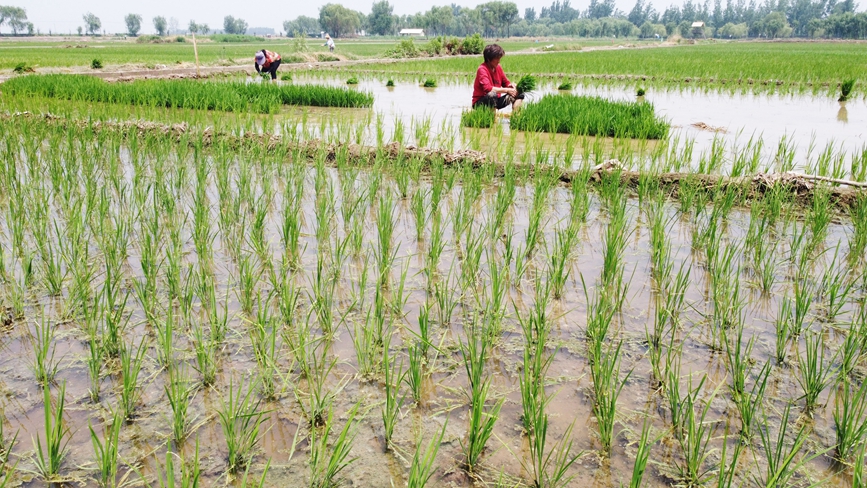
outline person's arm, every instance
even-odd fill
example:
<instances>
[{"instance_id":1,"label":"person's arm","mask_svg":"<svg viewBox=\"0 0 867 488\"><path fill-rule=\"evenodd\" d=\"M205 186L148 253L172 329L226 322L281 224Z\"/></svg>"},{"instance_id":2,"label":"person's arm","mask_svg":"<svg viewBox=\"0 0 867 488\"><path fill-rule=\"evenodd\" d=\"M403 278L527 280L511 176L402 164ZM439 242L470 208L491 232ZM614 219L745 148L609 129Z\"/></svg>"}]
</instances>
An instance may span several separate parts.
<instances>
[{"instance_id":1,"label":"person's arm","mask_svg":"<svg viewBox=\"0 0 867 488\"><path fill-rule=\"evenodd\" d=\"M260 69L259 65L255 60L254 62L254 66L258 74L259 72L260 74Z\"/></svg>"},{"instance_id":2,"label":"person's arm","mask_svg":"<svg viewBox=\"0 0 867 488\"><path fill-rule=\"evenodd\" d=\"M506 88L515 88L515 84L510 81L507 77L502 69L502 68L503 67L498 65L498 70L500 70L500 74L501 78L503 81L503 86Z\"/></svg>"}]
</instances>

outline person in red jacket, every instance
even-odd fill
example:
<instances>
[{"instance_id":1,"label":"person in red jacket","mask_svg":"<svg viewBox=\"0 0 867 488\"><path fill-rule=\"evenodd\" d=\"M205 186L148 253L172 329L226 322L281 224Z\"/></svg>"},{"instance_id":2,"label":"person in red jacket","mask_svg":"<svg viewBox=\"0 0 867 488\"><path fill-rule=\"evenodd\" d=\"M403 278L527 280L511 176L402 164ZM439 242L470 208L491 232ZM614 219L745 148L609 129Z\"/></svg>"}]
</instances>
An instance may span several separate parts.
<instances>
[{"instance_id":1,"label":"person in red jacket","mask_svg":"<svg viewBox=\"0 0 867 488\"><path fill-rule=\"evenodd\" d=\"M258 73L270 73L272 82L276 81L277 75L277 70L281 62L281 56L277 53L263 49L255 54L255 68Z\"/></svg>"},{"instance_id":2,"label":"person in red jacket","mask_svg":"<svg viewBox=\"0 0 867 488\"><path fill-rule=\"evenodd\" d=\"M496 44L492 44L485 47L483 51L484 62L479 66L476 75L472 100L472 107L487 106L497 109L502 109L511 105L513 111L518 110L525 95L518 93L514 83L510 82L503 71L500 62L505 53L502 47Z\"/></svg>"}]
</instances>

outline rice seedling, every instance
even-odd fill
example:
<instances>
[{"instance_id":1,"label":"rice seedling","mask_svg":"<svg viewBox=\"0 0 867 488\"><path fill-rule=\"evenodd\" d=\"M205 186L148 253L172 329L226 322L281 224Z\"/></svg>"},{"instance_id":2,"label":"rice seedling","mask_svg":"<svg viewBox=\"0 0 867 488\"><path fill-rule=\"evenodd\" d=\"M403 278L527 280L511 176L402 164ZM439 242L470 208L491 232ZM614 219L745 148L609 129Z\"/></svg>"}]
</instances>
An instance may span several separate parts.
<instances>
[{"instance_id":1,"label":"rice seedling","mask_svg":"<svg viewBox=\"0 0 867 488\"><path fill-rule=\"evenodd\" d=\"M405 380L410 391L412 398L416 405L421 405L422 401L423 384L427 376L426 365L427 358L421 341L410 344L408 351L409 365L405 375Z\"/></svg>"},{"instance_id":2,"label":"rice seedling","mask_svg":"<svg viewBox=\"0 0 867 488\"><path fill-rule=\"evenodd\" d=\"M176 444L181 447L191 432L191 428L189 412L190 403L195 392L195 388L189 375L186 369L177 368L172 370L169 376L167 384L164 388L172 413L171 417L172 427L172 439Z\"/></svg>"},{"instance_id":3,"label":"rice seedling","mask_svg":"<svg viewBox=\"0 0 867 488\"><path fill-rule=\"evenodd\" d=\"M159 461L155 459L156 467L156 476L159 488L198 488L201 481L201 471L199 457L199 440L197 437L196 446L192 459L186 460L182 460L181 467L180 479L178 480L175 475L175 458L179 456L170 449L166 450L166 455L164 467L160 466ZM246 476L241 486L249 486L246 482ZM149 488L153 488L153 485L148 484ZM138 474L144 479L140 471Z\"/></svg>"},{"instance_id":4,"label":"rice seedling","mask_svg":"<svg viewBox=\"0 0 867 488\"><path fill-rule=\"evenodd\" d=\"M309 463L311 474L310 488L328 488L339 485L341 481L341 473L358 458L351 458L350 454L357 430L358 403L349 412L346 423L337 436L333 443L329 445L334 416L333 408L329 407L321 428L312 428L310 432L310 441L311 451Z\"/></svg>"},{"instance_id":5,"label":"rice seedling","mask_svg":"<svg viewBox=\"0 0 867 488\"><path fill-rule=\"evenodd\" d=\"M359 82L357 77L353 76L346 80L346 84L349 85L357 85Z\"/></svg>"},{"instance_id":6,"label":"rice seedling","mask_svg":"<svg viewBox=\"0 0 867 488\"><path fill-rule=\"evenodd\" d=\"M34 444L36 445L34 462L38 472L46 481L50 482L58 478L63 463L69 451L67 446L71 436L71 431L66 425L64 417L66 384L65 382L60 385L57 398L56 406L53 405L50 391L50 387L47 383L43 385L44 434L45 434L44 444L41 436L37 434Z\"/></svg>"},{"instance_id":7,"label":"rice seedling","mask_svg":"<svg viewBox=\"0 0 867 488\"><path fill-rule=\"evenodd\" d=\"M849 251L850 259L857 261L863 260L867 249L867 196L859 194L853 201L849 209L849 215L852 221L852 232L849 238Z\"/></svg>"},{"instance_id":8,"label":"rice seedling","mask_svg":"<svg viewBox=\"0 0 867 488\"><path fill-rule=\"evenodd\" d=\"M209 336L206 334L204 325L200 321L194 320L191 326L192 340L196 362L194 367L201 377L202 386L210 386L214 384L216 380L218 365L218 360L217 355L220 345L219 341L212 325L212 330Z\"/></svg>"},{"instance_id":9,"label":"rice seedling","mask_svg":"<svg viewBox=\"0 0 867 488\"><path fill-rule=\"evenodd\" d=\"M496 112L490 108L485 106L477 106L471 109L463 111L461 115L461 124L463 127L478 128L490 128L495 124L496 118Z\"/></svg>"},{"instance_id":10,"label":"rice seedling","mask_svg":"<svg viewBox=\"0 0 867 488\"><path fill-rule=\"evenodd\" d=\"M551 285L554 298L558 299L562 297L566 283L569 277L570 270L569 261L570 251L573 247L577 237L571 229L567 228L556 232L554 248L549 253L548 271L549 281Z\"/></svg>"},{"instance_id":11,"label":"rice seedling","mask_svg":"<svg viewBox=\"0 0 867 488\"><path fill-rule=\"evenodd\" d=\"M434 88L438 85L436 79L432 78L427 78L423 81L422 86L425 88Z\"/></svg>"},{"instance_id":12,"label":"rice seedling","mask_svg":"<svg viewBox=\"0 0 867 488\"><path fill-rule=\"evenodd\" d=\"M833 414L833 419L836 433L835 456L840 462L845 462L853 458L859 445L867 442L867 401L867 382L862 382L861 386L857 387L850 381L846 379L841 379L835 398L835 408Z\"/></svg>"},{"instance_id":13,"label":"rice seedling","mask_svg":"<svg viewBox=\"0 0 867 488\"><path fill-rule=\"evenodd\" d=\"M368 93L341 88L316 85L281 84L230 82L203 83L193 80L140 80L130 83L108 83L97 78L83 75L58 75L23 76L15 79L16 83L7 87L8 93L17 95L50 97L59 99L146 106L151 107L167 107L236 112L249 111L263 113L276 113L282 105L297 105L347 107L370 107L374 98Z\"/></svg>"},{"instance_id":14,"label":"rice seedling","mask_svg":"<svg viewBox=\"0 0 867 488\"><path fill-rule=\"evenodd\" d=\"M227 468L230 473L237 473L245 469L252 460L258 445L262 433L261 427L267 412L259 409L261 401L253 397L258 381L254 380L248 387L245 394L241 386L234 387L234 380L230 378L230 384L227 394L222 398L220 407L217 411L219 421L226 441L227 453Z\"/></svg>"},{"instance_id":15,"label":"rice seedling","mask_svg":"<svg viewBox=\"0 0 867 488\"><path fill-rule=\"evenodd\" d=\"M622 342L618 342L616 346L611 343L604 351L599 340L594 340L591 351L591 375L593 382L594 401L593 412L598 424L599 438L603 453L607 456L610 455L611 445L614 435L614 425L617 413L617 400L631 373L631 370L621 380L620 373L620 358Z\"/></svg>"},{"instance_id":16,"label":"rice seedling","mask_svg":"<svg viewBox=\"0 0 867 488\"><path fill-rule=\"evenodd\" d=\"M651 423L646 417L643 423L641 435L638 441L638 446L629 485L630 488L641 488L642 482L649 458L652 446L660 440L661 436L654 439L650 438Z\"/></svg>"},{"instance_id":17,"label":"rice seedling","mask_svg":"<svg viewBox=\"0 0 867 488\"><path fill-rule=\"evenodd\" d=\"M400 394L400 386L404 382L407 373L403 368L403 364L390 363L392 360L388 351L390 341L389 337L384 345L383 362L385 397L385 402L381 409L381 415L384 427L384 438L386 449L390 449L393 434L405 396Z\"/></svg>"},{"instance_id":18,"label":"rice seedling","mask_svg":"<svg viewBox=\"0 0 867 488\"><path fill-rule=\"evenodd\" d=\"M97 480L100 487L107 488L113 488L120 485L117 478L118 470L118 457L119 437L123 418L116 412L110 411L111 417L103 436L103 440L101 442L99 436L93 428L92 422L89 426L90 435L97 467Z\"/></svg>"},{"instance_id":19,"label":"rice seedling","mask_svg":"<svg viewBox=\"0 0 867 488\"><path fill-rule=\"evenodd\" d=\"M753 433L753 425L758 414L759 407L763 405L766 390L771 369L771 363L767 362L756 376L752 387L739 396L736 402L737 409L741 420L741 437L748 442L752 437Z\"/></svg>"},{"instance_id":20,"label":"rice seedling","mask_svg":"<svg viewBox=\"0 0 867 488\"><path fill-rule=\"evenodd\" d=\"M686 486L700 486L711 478L713 468L707 465L707 460L711 452L709 444L715 430L714 426L706 419L711 407L711 403L719 388L719 385L700 406L698 398L706 378L705 375L694 390L692 386L692 376L688 381L687 393L683 398L682 403L677 405L679 422L675 427L674 434L682 453L682 460L676 461L675 465L680 481Z\"/></svg>"},{"instance_id":21,"label":"rice seedling","mask_svg":"<svg viewBox=\"0 0 867 488\"><path fill-rule=\"evenodd\" d=\"M466 440L462 440L461 444L465 457L465 468L472 473L478 468L488 440L493 434L493 428L505 399L499 401L486 411L485 406L490 392L491 378L484 376L484 364L487 359L487 341L482 338L483 334L478 334L474 329L468 336L466 342L460 340L460 348L469 382L469 389L467 393L469 402L468 429Z\"/></svg>"},{"instance_id":22,"label":"rice seedling","mask_svg":"<svg viewBox=\"0 0 867 488\"><path fill-rule=\"evenodd\" d=\"M120 353L121 382L120 409L123 418L129 422L134 416L143 392L139 385L139 375L141 371L148 346L146 339L142 338L137 349L130 344L123 347Z\"/></svg>"},{"instance_id":23,"label":"rice seedling","mask_svg":"<svg viewBox=\"0 0 867 488\"><path fill-rule=\"evenodd\" d=\"M638 87L636 90L636 96L639 97L644 97L646 93L646 90L642 87Z\"/></svg>"},{"instance_id":24,"label":"rice seedling","mask_svg":"<svg viewBox=\"0 0 867 488\"><path fill-rule=\"evenodd\" d=\"M557 89L561 91L571 91L573 87L572 83L568 81L564 81L558 85Z\"/></svg>"},{"instance_id":25,"label":"rice seedling","mask_svg":"<svg viewBox=\"0 0 867 488\"><path fill-rule=\"evenodd\" d=\"M36 323L31 338L31 342L33 350L34 358L31 362L30 367L38 384L48 384L53 381L57 372L59 365L55 360L56 345L54 341L54 336L56 329L56 325L52 325L43 311L40 320Z\"/></svg>"},{"instance_id":26,"label":"rice seedling","mask_svg":"<svg viewBox=\"0 0 867 488\"><path fill-rule=\"evenodd\" d=\"M515 86L517 91L519 95L522 94L531 92L536 89L537 82L536 78L532 75L527 74L521 77Z\"/></svg>"},{"instance_id":27,"label":"rice seedling","mask_svg":"<svg viewBox=\"0 0 867 488\"><path fill-rule=\"evenodd\" d=\"M446 420L438 436L434 435L423 454L422 451L422 441L420 437L416 442L416 446L414 452L410 465L410 470L407 479L407 484L408 488L425 488L430 480L434 473L434 464L448 424Z\"/></svg>"},{"instance_id":28,"label":"rice seedling","mask_svg":"<svg viewBox=\"0 0 867 488\"><path fill-rule=\"evenodd\" d=\"M763 461L765 465L765 473L761 475L753 475L753 479L757 484L768 488L782 486L788 486L796 471L813 459L824 454L828 449L821 450L812 454L803 456L800 460L796 460L809 435L808 426L803 424L792 437L786 434L790 427L789 417L792 404L788 403L783 412L777 436L773 436L770 429L771 421L763 411L764 423L758 428L765 455ZM791 442L787 442L787 437L791 437ZM755 458L757 450L753 451Z\"/></svg>"},{"instance_id":29,"label":"rice seedling","mask_svg":"<svg viewBox=\"0 0 867 488\"><path fill-rule=\"evenodd\" d=\"M851 94L853 88L855 84L855 79L849 79L844 81L840 84L841 94L837 101L842 102L847 101Z\"/></svg>"},{"instance_id":30,"label":"rice seedling","mask_svg":"<svg viewBox=\"0 0 867 488\"><path fill-rule=\"evenodd\" d=\"M804 399L806 412L812 412L818 405L818 398L834 379L836 353L826 361L825 352L826 347L824 337L816 333L809 333L804 336L805 342L804 352L798 351L799 375L795 377L802 389L803 394L799 399Z\"/></svg>"},{"instance_id":31,"label":"rice seedling","mask_svg":"<svg viewBox=\"0 0 867 488\"><path fill-rule=\"evenodd\" d=\"M859 453L854 464L853 475L853 488L864 488L867 484L867 475L865 475L865 460L867 460L867 443L863 443Z\"/></svg>"},{"instance_id":32,"label":"rice seedling","mask_svg":"<svg viewBox=\"0 0 867 488\"><path fill-rule=\"evenodd\" d=\"M745 443L739 442L735 442L734 450L730 464L727 465L727 455L729 435L729 425L727 421L723 438L722 445L720 465L717 475L717 484L718 488L730 488L734 486L740 486L735 484L735 476L738 472L738 462Z\"/></svg>"},{"instance_id":33,"label":"rice seedling","mask_svg":"<svg viewBox=\"0 0 867 488\"><path fill-rule=\"evenodd\" d=\"M395 85L395 83L393 79L388 79L386 83L386 87L394 87Z\"/></svg>"},{"instance_id":34,"label":"rice seedling","mask_svg":"<svg viewBox=\"0 0 867 488\"><path fill-rule=\"evenodd\" d=\"M537 102L527 104L510 119L510 127L515 130L537 131L595 136L620 137L648 139L660 139L668 136L669 124L655 115L652 104L642 103L613 102L601 98L569 95L546 95Z\"/></svg>"}]
</instances>

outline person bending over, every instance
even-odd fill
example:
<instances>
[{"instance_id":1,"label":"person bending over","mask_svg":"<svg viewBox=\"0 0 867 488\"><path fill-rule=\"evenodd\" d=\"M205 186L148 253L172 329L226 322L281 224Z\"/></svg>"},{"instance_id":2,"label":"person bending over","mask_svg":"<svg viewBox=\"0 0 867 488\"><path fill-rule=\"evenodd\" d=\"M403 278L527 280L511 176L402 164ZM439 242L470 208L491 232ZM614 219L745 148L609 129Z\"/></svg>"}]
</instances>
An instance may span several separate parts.
<instances>
[{"instance_id":1,"label":"person bending over","mask_svg":"<svg viewBox=\"0 0 867 488\"><path fill-rule=\"evenodd\" d=\"M500 65L501 60L505 54L503 48L495 43L485 47L483 51L484 62L479 66L476 75L472 100L472 107L486 106L498 109L502 109L511 105L513 111L518 111L525 94L518 94L515 84L509 81Z\"/></svg>"},{"instance_id":2,"label":"person bending over","mask_svg":"<svg viewBox=\"0 0 867 488\"><path fill-rule=\"evenodd\" d=\"M263 49L255 54L255 67L257 72L262 73L270 73L272 83L277 79L277 70L281 62L281 56L277 53Z\"/></svg>"}]
</instances>

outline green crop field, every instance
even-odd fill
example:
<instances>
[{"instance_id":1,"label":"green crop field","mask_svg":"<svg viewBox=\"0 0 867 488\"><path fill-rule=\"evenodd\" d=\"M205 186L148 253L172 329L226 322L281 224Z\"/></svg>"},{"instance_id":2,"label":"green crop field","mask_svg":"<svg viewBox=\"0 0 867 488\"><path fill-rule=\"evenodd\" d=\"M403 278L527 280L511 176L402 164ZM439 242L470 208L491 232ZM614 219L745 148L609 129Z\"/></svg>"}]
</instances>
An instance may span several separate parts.
<instances>
[{"instance_id":1,"label":"green crop field","mask_svg":"<svg viewBox=\"0 0 867 488\"><path fill-rule=\"evenodd\" d=\"M779 80L788 83L838 83L849 78L864 79L867 75L867 49L861 43L807 43L734 42L639 49L620 49L580 52L562 52L535 54L507 54L501 63L507 73L531 73L539 75L570 76L608 76L629 75L651 77L681 82L688 79L719 82L751 79L756 81ZM462 57L431 60L413 60L398 64L365 64L358 69L388 72L423 72L433 74L473 74L482 59Z\"/></svg>"}]
</instances>

